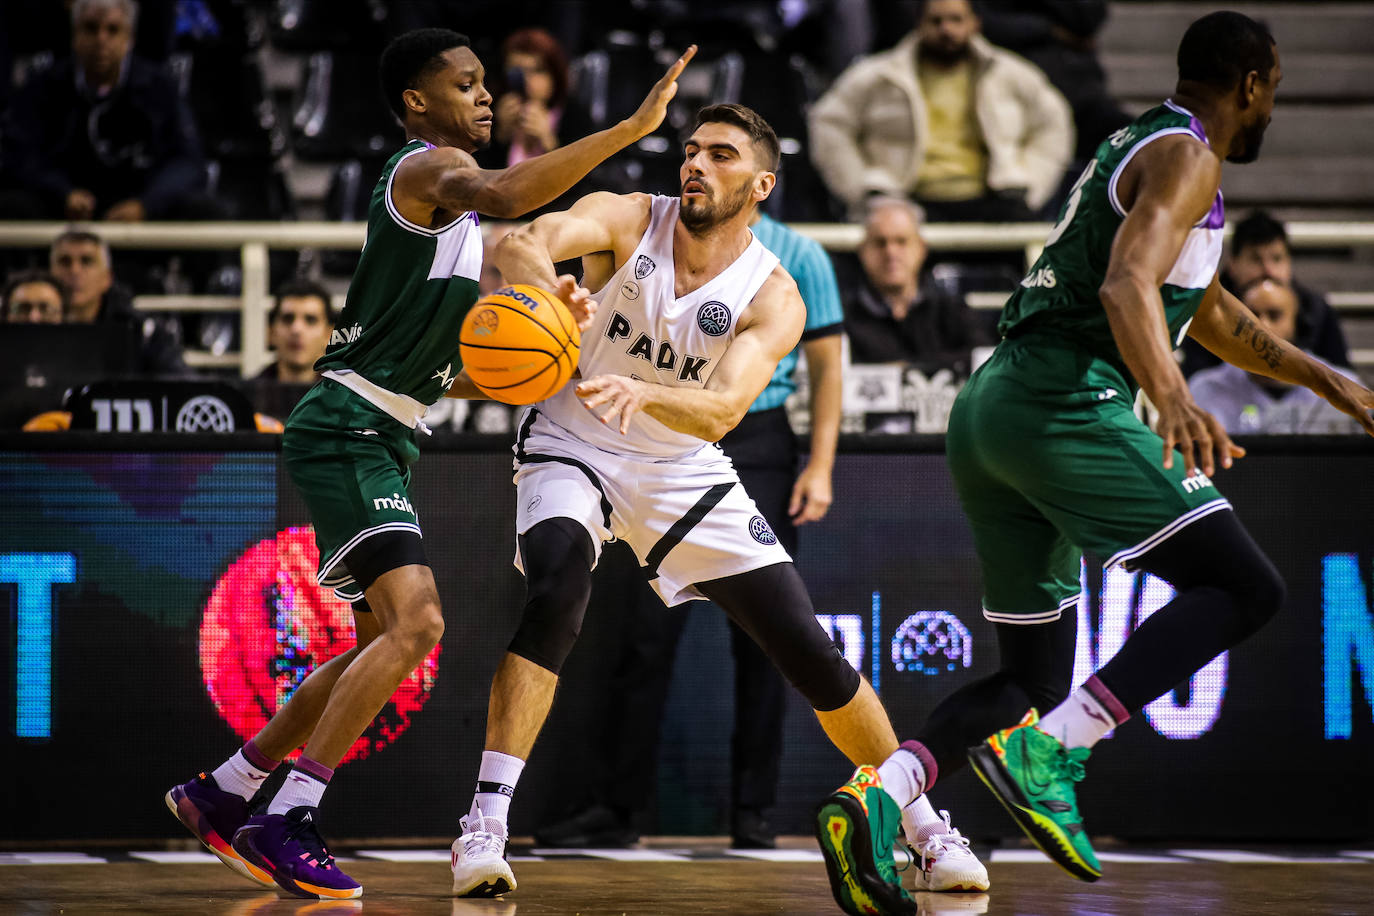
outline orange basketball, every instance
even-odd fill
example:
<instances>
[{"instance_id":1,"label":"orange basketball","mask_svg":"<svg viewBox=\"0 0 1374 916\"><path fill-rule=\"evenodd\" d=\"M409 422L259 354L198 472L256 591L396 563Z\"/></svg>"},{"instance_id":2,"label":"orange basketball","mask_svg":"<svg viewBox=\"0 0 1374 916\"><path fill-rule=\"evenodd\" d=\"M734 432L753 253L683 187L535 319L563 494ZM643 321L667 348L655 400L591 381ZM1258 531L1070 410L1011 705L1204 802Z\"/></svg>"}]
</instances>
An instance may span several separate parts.
<instances>
[{"instance_id":1,"label":"orange basketball","mask_svg":"<svg viewBox=\"0 0 1374 916\"><path fill-rule=\"evenodd\" d=\"M477 387L493 399L512 405L525 405L545 399L560 389L571 377L577 366L580 353L580 333L572 314L561 300L543 289L528 285L515 285L501 288L479 299L464 318L460 334L460 352L464 368Z\"/></svg>"}]
</instances>

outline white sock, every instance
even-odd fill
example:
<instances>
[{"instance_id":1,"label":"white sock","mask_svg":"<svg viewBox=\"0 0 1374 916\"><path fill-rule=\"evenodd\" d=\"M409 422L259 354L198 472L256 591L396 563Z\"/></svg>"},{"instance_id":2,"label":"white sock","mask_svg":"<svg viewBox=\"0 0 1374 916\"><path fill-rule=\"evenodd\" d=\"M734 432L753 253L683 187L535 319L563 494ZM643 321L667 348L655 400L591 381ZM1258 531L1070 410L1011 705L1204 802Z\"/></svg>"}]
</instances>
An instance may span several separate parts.
<instances>
[{"instance_id":1,"label":"white sock","mask_svg":"<svg viewBox=\"0 0 1374 916\"><path fill-rule=\"evenodd\" d=\"M926 772L921 762L914 753L904 748L900 748L878 767L878 773L884 790L903 808L912 803L924 790Z\"/></svg>"},{"instance_id":2,"label":"white sock","mask_svg":"<svg viewBox=\"0 0 1374 916\"><path fill-rule=\"evenodd\" d=\"M255 766L244 757L242 750L239 750L210 774L214 779L216 784L221 790L238 795L246 801L251 798L271 772Z\"/></svg>"},{"instance_id":3,"label":"white sock","mask_svg":"<svg viewBox=\"0 0 1374 916\"><path fill-rule=\"evenodd\" d=\"M1057 739L1067 748L1091 748L1105 735L1118 725L1110 711L1084 686L1080 686L1062 703L1041 719L1037 724L1042 731Z\"/></svg>"},{"instance_id":4,"label":"white sock","mask_svg":"<svg viewBox=\"0 0 1374 916\"><path fill-rule=\"evenodd\" d=\"M918 846L934 835L949 832L945 820L936 812L926 795L922 794L911 803L902 809L902 819L903 829L910 845Z\"/></svg>"},{"instance_id":5,"label":"white sock","mask_svg":"<svg viewBox=\"0 0 1374 916\"><path fill-rule=\"evenodd\" d=\"M480 766L477 787L468 817L476 817L479 808L482 816L497 818L504 822L508 819L508 812L514 790L525 764L525 760L506 754L489 750L483 752Z\"/></svg>"},{"instance_id":6,"label":"white sock","mask_svg":"<svg viewBox=\"0 0 1374 916\"><path fill-rule=\"evenodd\" d=\"M296 767L289 775L270 803L267 814L286 814L293 808L300 806L318 807L328 783Z\"/></svg>"}]
</instances>

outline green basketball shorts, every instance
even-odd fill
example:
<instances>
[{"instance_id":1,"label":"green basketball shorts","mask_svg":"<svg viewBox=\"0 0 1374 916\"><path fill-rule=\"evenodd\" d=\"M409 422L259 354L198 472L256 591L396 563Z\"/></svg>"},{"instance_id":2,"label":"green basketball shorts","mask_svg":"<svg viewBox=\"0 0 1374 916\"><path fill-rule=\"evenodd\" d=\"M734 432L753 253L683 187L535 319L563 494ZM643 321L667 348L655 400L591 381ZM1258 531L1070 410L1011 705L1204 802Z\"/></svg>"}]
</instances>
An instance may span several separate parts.
<instances>
[{"instance_id":1,"label":"green basketball shorts","mask_svg":"<svg viewBox=\"0 0 1374 916\"><path fill-rule=\"evenodd\" d=\"M1176 452L1173 469L1162 467L1163 441L1134 415L1132 392L1118 368L1103 360L1038 340L1004 340L959 394L952 409L946 443L948 460L962 506L971 524L984 582L984 616L996 623L1030 624L1054 621L1078 600L1082 551L1108 558L1104 566L1131 563L1196 519L1231 506L1204 474L1185 475L1182 456Z\"/></svg>"},{"instance_id":2,"label":"green basketball shorts","mask_svg":"<svg viewBox=\"0 0 1374 916\"><path fill-rule=\"evenodd\" d=\"M418 455L412 430L349 389L326 378L309 391L288 417L283 438L283 453L290 476L304 498L312 520L320 556L317 583L332 588L341 599L354 601L363 593L348 566L348 554L375 535L385 532L411 532L422 537L415 508L409 497L410 466Z\"/></svg>"}]
</instances>

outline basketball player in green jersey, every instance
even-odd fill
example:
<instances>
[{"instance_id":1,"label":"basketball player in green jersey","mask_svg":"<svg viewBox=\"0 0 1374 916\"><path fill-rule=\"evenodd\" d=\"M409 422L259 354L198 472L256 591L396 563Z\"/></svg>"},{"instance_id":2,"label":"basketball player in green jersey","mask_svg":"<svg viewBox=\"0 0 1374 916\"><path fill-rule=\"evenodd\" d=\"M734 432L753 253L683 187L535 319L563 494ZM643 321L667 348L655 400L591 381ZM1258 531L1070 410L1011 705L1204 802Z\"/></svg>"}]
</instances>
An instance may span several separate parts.
<instances>
[{"instance_id":1,"label":"basketball player in green jersey","mask_svg":"<svg viewBox=\"0 0 1374 916\"><path fill-rule=\"evenodd\" d=\"M961 392L950 415L947 456L982 566L985 614L998 632L1002 669L943 700L920 732L879 767L882 787L903 805L968 759L1033 841L1071 874L1091 882L1101 873L1078 812L1074 788L1093 744L1127 717L1260 628L1283 604L1284 583L1209 479L1243 454L1218 422L1194 403L1172 352L1186 333L1222 358L1244 369L1310 388L1374 433L1374 394L1272 335L1215 278L1223 225L1221 163L1254 161L1271 115L1281 68L1273 39L1263 26L1238 13L1218 12L1193 22L1178 47L1179 80L1173 97L1108 138L1072 189L1043 252L1001 314L1002 343ZM1083 550L1169 581L1177 597L1138 627L1115 657L1069 696ZM818 826L822 847L882 826L867 819L850 785L821 805ZM1132 409L1141 390L1159 412L1153 432ZM832 873L843 849L826 850Z\"/></svg>"},{"instance_id":2,"label":"basketball player in green jersey","mask_svg":"<svg viewBox=\"0 0 1374 916\"><path fill-rule=\"evenodd\" d=\"M334 863L318 833L317 807L334 768L401 683L435 646L444 629L434 578L423 551L416 509L408 498L409 467L418 454L413 438L427 407L446 393L461 370L458 351L460 322L477 297L483 247L476 213L514 218L559 196L609 156L657 128L694 46L673 65L630 118L606 130L502 170L479 170L471 154L490 139L492 114L482 66L463 35L443 29L422 29L399 36L382 52L381 88L410 139L386 164L369 205L367 239L338 325L317 368L323 376L287 420L282 453L311 513L320 554L318 582L353 604L359 645L316 669L260 733L222 766L168 792L167 803L186 825L230 866L262 884L273 882L299 897L356 898L362 888ZM308 741L294 769L262 815L248 817L246 802L277 762ZM591 318L585 292L564 276L558 292L583 323Z\"/></svg>"}]
</instances>

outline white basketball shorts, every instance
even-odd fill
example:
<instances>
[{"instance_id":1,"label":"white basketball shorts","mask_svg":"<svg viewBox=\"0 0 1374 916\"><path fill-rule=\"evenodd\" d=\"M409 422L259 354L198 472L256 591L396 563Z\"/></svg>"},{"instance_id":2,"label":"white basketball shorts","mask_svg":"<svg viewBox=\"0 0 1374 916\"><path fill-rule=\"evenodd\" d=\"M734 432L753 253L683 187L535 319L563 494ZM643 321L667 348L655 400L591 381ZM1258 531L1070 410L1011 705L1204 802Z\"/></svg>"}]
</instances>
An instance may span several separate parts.
<instances>
[{"instance_id":1,"label":"white basketball shorts","mask_svg":"<svg viewBox=\"0 0 1374 916\"><path fill-rule=\"evenodd\" d=\"M669 607L703 597L694 584L730 576L792 560L743 487L730 461L716 445L707 443L686 457L660 460L629 457L600 449L577 440L542 415L529 422L527 416L516 444L517 534L523 534L539 522L560 516L578 521L589 533L598 559L602 543L618 539L628 542L655 591ZM517 546L515 565L525 571Z\"/></svg>"}]
</instances>

